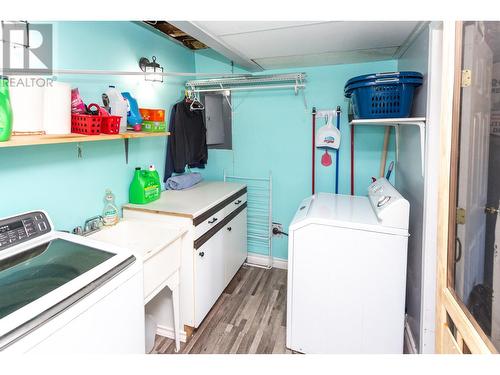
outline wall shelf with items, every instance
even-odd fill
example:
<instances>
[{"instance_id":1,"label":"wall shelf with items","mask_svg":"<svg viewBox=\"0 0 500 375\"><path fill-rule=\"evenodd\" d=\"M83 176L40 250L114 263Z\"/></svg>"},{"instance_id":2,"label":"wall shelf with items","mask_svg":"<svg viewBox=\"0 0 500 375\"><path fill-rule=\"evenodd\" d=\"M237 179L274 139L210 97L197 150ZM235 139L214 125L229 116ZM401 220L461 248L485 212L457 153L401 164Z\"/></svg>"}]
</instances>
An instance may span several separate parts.
<instances>
[{"instance_id":1,"label":"wall shelf with items","mask_svg":"<svg viewBox=\"0 0 500 375\"><path fill-rule=\"evenodd\" d=\"M377 119L358 119L354 120L349 123L350 126L391 126L395 128L396 142L396 161L398 160L399 150L399 126L418 126L420 135L421 161L421 168L422 176L424 175L425 149L425 141L426 117L415 117L413 118L399 118Z\"/></svg>"},{"instance_id":2,"label":"wall shelf with items","mask_svg":"<svg viewBox=\"0 0 500 375\"><path fill-rule=\"evenodd\" d=\"M144 138L163 137L170 135L168 132L134 132L130 131L125 133L115 134L86 135L73 133L64 135L13 135L9 141L0 142L0 148L6 148L41 145L71 143L77 143L78 156L81 156L81 150L80 143L87 142L92 142L118 140L124 140L126 162L128 163L128 148L130 139Z\"/></svg>"}]
</instances>

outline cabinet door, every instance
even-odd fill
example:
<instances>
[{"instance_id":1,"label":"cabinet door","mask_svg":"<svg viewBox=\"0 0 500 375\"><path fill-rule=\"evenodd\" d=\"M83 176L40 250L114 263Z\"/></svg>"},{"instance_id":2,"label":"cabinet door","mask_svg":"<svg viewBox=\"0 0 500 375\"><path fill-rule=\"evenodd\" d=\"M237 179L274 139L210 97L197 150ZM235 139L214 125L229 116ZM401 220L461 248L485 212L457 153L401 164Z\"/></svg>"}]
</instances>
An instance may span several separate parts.
<instances>
[{"instance_id":1,"label":"cabinet door","mask_svg":"<svg viewBox=\"0 0 500 375\"><path fill-rule=\"evenodd\" d=\"M199 248L195 250L194 258L195 270L194 276L195 280L195 326L197 328L223 291L225 286L224 279L224 263L223 242L226 229L221 229Z\"/></svg>"},{"instance_id":2,"label":"cabinet door","mask_svg":"<svg viewBox=\"0 0 500 375\"><path fill-rule=\"evenodd\" d=\"M242 211L227 224L223 230L225 232L224 247L225 273L225 286L229 283L243 263L246 261L247 255L247 210L246 208Z\"/></svg>"}]
</instances>

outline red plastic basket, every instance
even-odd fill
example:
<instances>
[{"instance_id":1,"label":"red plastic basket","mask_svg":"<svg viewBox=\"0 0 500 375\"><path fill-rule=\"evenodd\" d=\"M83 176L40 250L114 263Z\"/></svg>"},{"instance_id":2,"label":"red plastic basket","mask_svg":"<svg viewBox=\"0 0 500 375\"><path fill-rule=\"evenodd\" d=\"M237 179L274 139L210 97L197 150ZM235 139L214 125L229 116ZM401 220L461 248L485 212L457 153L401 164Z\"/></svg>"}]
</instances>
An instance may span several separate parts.
<instances>
[{"instance_id":1,"label":"red plastic basket","mask_svg":"<svg viewBox=\"0 0 500 375\"><path fill-rule=\"evenodd\" d=\"M93 115L81 114L72 114L71 121L71 132L74 133L89 135L99 135L101 132L101 127L102 117Z\"/></svg>"},{"instance_id":2,"label":"red plastic basket","mask_svg":"<svg viewBox=\"0 0 500 375\"><path fill-rule=\"evenodd\" d=\"M98 135L102 133L107 134L118 134L121 120L121 116L103 116L99 114L104 110L98 105L93 103L88 106L89 109L93 107L96 108L98 115L78 114L72 114L71 132L74 133L89 135Z\"/></svg>"},{"instance_id":3,"label":"red plastic basket","mask_svg":"<svg viewBox=\"0 0 500 375\"><path fill-rule=\"evenodd\" d=\"M101 119L102 119L101 126L101 133L108 134L118 134L120 129L121 116L113 116L109 115L111 116L102 116Z\"/></svg>"}]
</instances>

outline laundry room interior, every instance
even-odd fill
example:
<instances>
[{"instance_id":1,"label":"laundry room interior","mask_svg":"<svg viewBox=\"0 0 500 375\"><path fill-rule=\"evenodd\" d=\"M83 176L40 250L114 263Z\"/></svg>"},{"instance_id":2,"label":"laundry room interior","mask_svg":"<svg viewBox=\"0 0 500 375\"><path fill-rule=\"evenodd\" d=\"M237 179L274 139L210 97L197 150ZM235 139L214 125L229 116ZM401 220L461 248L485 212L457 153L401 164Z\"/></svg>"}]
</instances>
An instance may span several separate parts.
<instances>
[{"instance_id":1,"label":"laundry room interior","mask_svg":"<svg viewBox=\"0 0 500 375\"><path fill-rule=\"evenodd\" d=\"M444 166L443 120L450 119L454 81L450 34L456 28L439 21L7 21L2 21L3 60L0 95L0 351L7 353L273 354L433 354L447 351L439 327L440 297L440 238L447 238L437 221L446 216L439 210ZM494 312L480 336L492 352L500 349L500 334L496 337ZM487 36L500 34L499 22L464 24L464 39L470 26ZM490 42L489 93L496 59L500 55L500 37ZM468 280L465 272L461 304L471 306L465 296L484 280ZM474 351L476 346L453 332L462 352ZM494 270L483 256L486 278L495 289ZM22 60L34 59L33 67Z\"/></svg>"}]
</instances>

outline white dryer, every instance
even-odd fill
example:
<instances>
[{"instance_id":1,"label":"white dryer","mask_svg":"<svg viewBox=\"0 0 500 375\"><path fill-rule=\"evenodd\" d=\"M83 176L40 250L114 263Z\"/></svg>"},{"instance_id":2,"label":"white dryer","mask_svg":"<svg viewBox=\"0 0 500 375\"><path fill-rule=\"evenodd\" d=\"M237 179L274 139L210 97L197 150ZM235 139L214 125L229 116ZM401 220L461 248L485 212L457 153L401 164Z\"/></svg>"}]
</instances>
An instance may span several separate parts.
<instances>
[{"instance_id":1,"label":"white dryer","mask_svg":"<svg viewBox=\"0 0 500 375\"><path fill-rule=\"evenodd\" d=\"M289 255L287 306L287 347L298 352L309 353L403 353L405 298L409 204L387 180L381 178L368 187L368 197L319 193L303 200L289 228Z\"/></svg>"}]
</instances>

